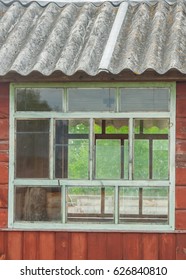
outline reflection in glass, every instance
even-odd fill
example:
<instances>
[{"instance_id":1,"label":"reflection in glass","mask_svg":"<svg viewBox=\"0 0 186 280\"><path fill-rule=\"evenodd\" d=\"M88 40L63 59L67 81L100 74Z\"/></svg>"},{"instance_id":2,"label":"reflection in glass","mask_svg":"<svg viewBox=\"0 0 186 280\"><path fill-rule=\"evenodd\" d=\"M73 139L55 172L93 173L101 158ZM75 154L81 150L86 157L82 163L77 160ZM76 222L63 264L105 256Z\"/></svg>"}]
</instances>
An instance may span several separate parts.
<instances>
[{"instance_id":1,"label":"reflection in glass","mask_svg":"<svg viewBox=\"0 0 186 280\"><path fill-rule=\"evenodd\" d=\"M81 179L87 179L89 175L89 124L87 120L80 120L56 120L56 136L55 141L56 139L55 148L55 177L58 178Z\"/></svg>"},{"instance_id":2,"label":"reflection in glass","mask_svg":"<svg viewBox=\"0 0 186 280\"><path fill-rule=\"evenodd\" d=\"M57 187L42 187L36 186L38 187L16 187L15 194L15 220L18 221L61 221L61 189Z\"/></svg>"},{"instance_id":3,"label":"reflection in glass","mask_svg":"<svg viewBox=\"0 0 186 280\"><path fill-rule=\"evenodd\" d=\"M16 105L17 111L57 111L61 112L62 110L62 92L63 90L59 88L19 88L18 90L17 88L16 101Z\"/></svg>"},{"instance_id":4,"label":"reflection in glass","mask_svg":"<svg viewBox=\"0 0 186 280\"><path fill-rule=\"evenodd\" d=\"M78 88L69 88L68 91L68 102L69 106L68 110L72 112L78 111L78 112L99 111L115 111L116 105L115 89L103 88L98 89L98 88L94 89L88 88L76 89Z\"/></svg>"},{"instance_id":5,"label":"reflection in glass","mask_svg":"<svg viewBox=\"0 0 186 280\"><path fill-rule=\"evenodd\" d=\"M114 187L94 187L67 187L67 222L81 222L110 223L114 223Z\"/></svg>"},{"instance_id":6,"label":"reflection in glass","mask_svg":"<svg viewBox=\"0 0 186 280\"><path fill-rule=\"evenodd\" d=\"M17 121L16 148L16 178L48 178L49 174L49 120L31 120L27 121L25 120Z\"/></svg>"},{"instance_id":7,"label":"reflection in glass","mask_svg":"<svg viewBox=\"0 0 186 280\"><path fill-rule=\"evenodd\" d=\"M169 107L170 97L169 89L165 88L123 88L121 91L121 111L125 112L138 111L169 111Z\"/></svg>"},{"instance_id":8,"label":"reflection in glass","mask_svg":"<svg viewBox=\"0 0 186 280\"><path fill-rule=\"evenodd\" d=\"M96 143L96 178L99 179L119 179L121 175L121 152L120 141L118 140L97 140Z\"/></svg>"}]
</instances>

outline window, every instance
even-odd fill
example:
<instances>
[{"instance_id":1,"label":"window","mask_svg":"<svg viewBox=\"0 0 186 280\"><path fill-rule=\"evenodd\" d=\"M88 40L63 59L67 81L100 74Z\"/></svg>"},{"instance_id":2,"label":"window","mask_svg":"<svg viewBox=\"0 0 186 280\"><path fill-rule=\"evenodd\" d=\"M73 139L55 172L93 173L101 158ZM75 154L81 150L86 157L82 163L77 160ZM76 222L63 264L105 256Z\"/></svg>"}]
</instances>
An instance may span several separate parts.
<instances>
[{"instance_id":1,"label":"window","mask_svg":"<svg viewBox=\"0 0 186 280\"><path fill-rule=\"evenodd\" d=\"M40 87L36 84L12 84L11 89L11 116L10 131L11 135L10 156L9 227L45 229L45 228L74 229L121 230L174 230L174 167L175 153L174 148L175 140L175 83L146 83L134 84L130 83L94 84L69 83L57 85L45 84Z\"/></svg>"}]
</instances>

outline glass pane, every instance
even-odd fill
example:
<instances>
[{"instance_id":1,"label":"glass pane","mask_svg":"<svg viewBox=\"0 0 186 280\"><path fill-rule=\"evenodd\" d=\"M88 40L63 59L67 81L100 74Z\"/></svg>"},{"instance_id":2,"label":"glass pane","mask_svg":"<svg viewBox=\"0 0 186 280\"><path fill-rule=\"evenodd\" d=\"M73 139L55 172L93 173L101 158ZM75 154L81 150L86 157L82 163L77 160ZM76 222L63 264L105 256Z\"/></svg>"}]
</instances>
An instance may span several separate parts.
<instances>
[{"instance_id":1,"label":"glass pane","mask_svg":"<svg viewBox=\"0 0 186 280\"><path fill-rule=\"evenodd\" d=\"M169 111L169 107L170 97L169 89L165 88L125 88L121 89L121 111L127 112L136 111Z\"/></svg>"},{"instance_id":2,"label":"glass pane","mask_svg":"<svg viewBox=\"0 0 186 280\"><path fill-rule=\"evenodd\" d=\"M83 223L81 222L100 223L114 223L114 187L79 187L67 187L67 222L78 222Z\"/></svg>"},{"instance_id":3,"label":"glass pane","mask_svg":"<svg viewBox=\"0 0 186 280\"><path fill-rule=\"evenodd\" d=\"M128 126L128 119L117 119L115 120L111 119L113 120L108 120L104 121L107 123L105 123L106 127L106 134L128 134L129 131Z\"/></svg>"},{"instance_id":4,"label":"glass pane","mask_svg":"<svg viewBox=\"0 0 186 280\"><path fill-rule=\"evenodd\" d=\"M148 215L152 215L161 216L165 218L168 218L168 189L167 187L163 187L161 188L144 188L143 191L143 214Z\"/></svg>"},{"instance_id":5,"label":"glass pane","mask_svg":"<svg viewBox=\"0 0 186 280\"><path fill-rule=\"evenodd\" d=\"M16 178L48 178L49 174L49 120L33 120L25 121L17 121L16 145Z\"/></svg>"},{"instance_id":6,"label":"glass pane","mask_svg":"<svg viewBox=\"0 0 186 280\"><path fill-rule=\"evenodd\" d=\"M119 140L97 140L96 143L96 179L119 179L121 176L121 145Z\"/></svg>"},{"instance_id":7,"label":"glass pane","mask_svg":"<svg viewBox=\"0 0 186 280\"><path fill-rule=\"evenodd\" d=\"M164 224L168 222L168 187L153 187L149 188L141 187L119 187L119 223L140 223L138 222L146 223L162 223Z\"/></svg>"},{"instance_id":8,"label":"glass pane","mask_svg":"<svg viewBox=\"0 0 186 280\"><path fill-rule=\"evenodd\" d=\"M62 92L63 90L59 88L21 88L16 90L16 105L17 111L62 111Z\"/></svg>"},{"instance_id":9,"label":"glass pane","mask_svg":"<svg viewBox=\"0 0 186 280\"><path fill-rule=\"evenodd\" d=\"M141 133L146 134L168 134L169 132L169 119L146 119L144 120L135 120L135 133L137 134Z\"/></svg>"},{"instance_id":10,"label":"glass pane","mask_svg":"<svg viewBox=\"0 0 186 280\"><path fill-rule=\"evenodd\" d=\"M38 187L40 186L34 187L19 187L17 186L15 190L15 221L61 221L61 188L57 187Z\"/></svg>"},{"instance_id":11,"label":"glass pane","mask_svg":"<svg viewBox=\"0 0 186 280\"><path fill-rule=\"evenodd\" d=\"M58 178L81 179L87 179L89 174L89 168L88 170L89 162L89 133L89 122L86 120L57 120L56 123L56 132L55 165L55 177Z\"/></svg>"},{"instance_id":12,"label":"glass pane","mask_svg":"<svg viewBox=\"0 0 186 280\"><path fill-rule=\"evenodd\" d=\"M130 217L130 216L135 214L138 215L139 213L139 190L138 188L120 187L119 190L119 216L121 221L123 218Z\"/></svg>"},{"instance_id":13,"label":"glass pane","mask_svg":"<svg viewBox=\"0 0 186 280\"><path fill-rule=\"evenodd\" d=\"M153 179L168 179L169 177L169 167L168 169L169 161L169 141L167 140L154 140L153 143Z\"/></svg>"},{"instance_id":14,"label":"glass pane","mask_svg":"<svg viewBox=\"0 0 186 280\"><path fill-rule=\"evenodd\" d=\"M134 143L134 179L149 179L149 141L147 140L135 140Z\"/></svg>"},{"instance_id":15,"label":"glass pane","mask_svg":"<svg viewBox=\"0 0 186 280\"><path fill-rule=\"evenodd\" d=\"M68 89L68 103L69 107L68 110L72 112L77 111L81 111L85 112L92 111L115 111L116 104L115 89L102 88L98 89L84 89L72 88Z\"/></svg>"}]
</instances>

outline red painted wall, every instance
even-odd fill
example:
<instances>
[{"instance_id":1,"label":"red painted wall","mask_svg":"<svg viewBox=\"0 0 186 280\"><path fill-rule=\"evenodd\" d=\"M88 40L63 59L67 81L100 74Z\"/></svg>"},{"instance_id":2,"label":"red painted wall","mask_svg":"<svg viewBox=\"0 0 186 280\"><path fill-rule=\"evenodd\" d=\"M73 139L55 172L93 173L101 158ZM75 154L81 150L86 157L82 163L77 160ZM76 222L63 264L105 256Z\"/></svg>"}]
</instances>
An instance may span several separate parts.
<instances>
[{"instance_id":1,"label":"red painted wall","mask_svg":"<svg viewBox=\"0 0 186 280\"><path fill-rule=\"evenodd\" d=\"M163 234L157 233L102 233L70 232L38 232L10 231L4 230L7 226L8 177L8 164L9 106L9 83L0 84L0 259L87 259L186 259L186 83L177 83L177 101L176 124L176 228L180 233Z\"/></svg>"}]
</instances>

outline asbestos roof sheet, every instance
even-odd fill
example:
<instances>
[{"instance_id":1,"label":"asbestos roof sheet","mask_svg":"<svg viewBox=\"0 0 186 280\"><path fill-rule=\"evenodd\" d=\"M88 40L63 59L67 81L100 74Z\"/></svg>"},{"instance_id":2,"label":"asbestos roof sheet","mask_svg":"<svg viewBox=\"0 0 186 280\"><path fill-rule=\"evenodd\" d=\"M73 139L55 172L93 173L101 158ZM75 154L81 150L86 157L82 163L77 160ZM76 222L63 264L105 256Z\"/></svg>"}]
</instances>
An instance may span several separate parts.
<instances>
[{"instance_id":1,"label":"asbestos roof sheet","mask_svg":"<svg viewBox=\"0 0 186 280\"><path fill-rule=\"evenodd\" d=\"M16 72L24 76L29 74L35 70L47 76L58 70L67 75L72 75L79 71L83 71L92 76L96 75L102 71L109 72L113 74L117 74L124 70L130 70L136 74L140 74L147 70L155 70L158 74L163 74L172 69L178 69L181 73L186 74L186 0L169 1L162 0L160 1L129 1L107 2L95 3L79 1L81 3L64 3L53 2L49 3L40 1L36 2L22 1L0 1L0 76L4 76L10 72Z\"/></svg>"}]
</instances>

